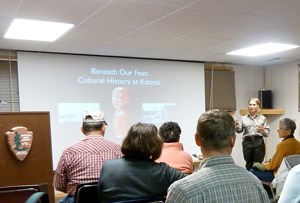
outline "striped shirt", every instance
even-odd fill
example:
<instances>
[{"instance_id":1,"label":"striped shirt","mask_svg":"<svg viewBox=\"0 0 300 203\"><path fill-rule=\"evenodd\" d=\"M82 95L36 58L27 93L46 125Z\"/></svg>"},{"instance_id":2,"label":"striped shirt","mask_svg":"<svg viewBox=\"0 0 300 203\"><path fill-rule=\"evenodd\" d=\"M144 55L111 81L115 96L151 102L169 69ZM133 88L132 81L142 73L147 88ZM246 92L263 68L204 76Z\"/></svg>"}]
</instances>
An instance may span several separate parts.
<instances>
[{"instance_id":1,"label":"striped shirt","mask_svg":"<svg viewBox=\"0 0 300 203\"><path fill-rule=\"evenodd\" d=\"M114 159L119 158L124 155L121 152L121 147L118 145L107 140L103 136L97 135L90 135L85 137L82 141L71 146L64 150L57 167L54 178L54 185L55 189L69 194L74 195L77 185L81 183L92 182L98 181L101 169L106 160Z\"/></svg>"},{"instance_id":2,"label":"striped shirt","mask_svg":"<svg viewBox=\"0 0 300 203\"><path fill-rule=\"evenodd\" d=\"M201 168L196 172L174 183L169 188L166 203L196 203L208 202L211 203L255 203L262 203L269 202L268 195L263 187L261 182L252 174L245 169L235 164L231 156L225 156L221 157L214 157L206 159L201 163Z\"/></svg>"}]
</instances>

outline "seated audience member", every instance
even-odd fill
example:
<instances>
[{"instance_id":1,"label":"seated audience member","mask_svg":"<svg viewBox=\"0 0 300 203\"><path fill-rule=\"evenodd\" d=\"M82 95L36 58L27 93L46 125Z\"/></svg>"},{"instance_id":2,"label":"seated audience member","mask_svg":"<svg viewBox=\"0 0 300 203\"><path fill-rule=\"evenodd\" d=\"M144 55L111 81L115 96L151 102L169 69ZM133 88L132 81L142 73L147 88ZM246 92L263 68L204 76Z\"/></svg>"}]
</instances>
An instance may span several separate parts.
<instances>
[{"instance_id":1,"label":"seated audience member","mask_svg":"<svg viewBox=\"0 0 300 203\"><path fill-rule=\"evenodd\" d=\"M198 120L197 129L195 136L195 142L200 147L204 160L201 162L199 170L185 178L177 181L169 187L166 202L169 203L175 203L218 202L235 203L240 202L247 203L264 203L269 202L269 197L262 185L262 183L255 176L245 169L235 164L231 154L236 139L235 128L235 123L233 117L227 112L219 110L210 110L210 111L203 113Z\"/></svg>"},{"instance_id":2,"label":"seated audience member","mask_svg":"<svg viewBox=\"0 0 300 203\"><path fill-rule=\"evenodd\" d=\"M159 134L164 143L163 142L163 147L161 156L155 161L158 162L164 162L168 164L170 166L184 173L191 174L193 171L193 161L191 155L184 151L182 143L179 142L180 140L181 129L177 122L165 122L159 129Z\"/></svg>"},{"instance_id":3,"label":"seated audience member","mask_svg":"<svg viewBox=\"0 0 300 203\"><path fill-rule=\"evenodd\" d=\"M82 141L71 146L64 150L58 164L54 178L54 185L55 189L68 194L66 197L59 201L61 203L73 203L75 191L78 184L90 182L94 182L99 180L99 173L105 161L111 159L115 159L123 156L120 146L105 139L104 136L107 124L105 120L103 112L96 110L89 110L84 112L84 116L81 130L85 137Z\"/></svg>"},{"instance_id":4,"label":"seated audience member","mask_svg":"<svg viewBox=\"0 0 300 203\"><path fill-rule=\"evenodd\" d=\"M299 203L300 201L300 192L299 194L300 188L300 183L299 185L300 179L300 164L292 168L288 174L286 181L285 181L283 189L279 198L278 203Z\"/></svg>"},{"instance_id":5,"label":"seated audience member","mask_svg":"<svg viewBox=\"0 0 300 203\"><path fill-rule=\"evenodd\" d=\"M283 118L283 119L279 121L279 128L277 131L279 135L279 137L284 139L276 146L276 151L272 158L270 162L262 164L257 162L253 164L253 168L249 170L251 172L259 178L260 180L269 182L273 180L279 168L284 157L295 154L300 154L300 142L296 139L294 137L294 132L296 128L296 122L291 119L287 118Z\"/></svg>"},{"instance_id":6,"label":"seated audience member","mask_svg":"<svg viewBox=\"0 0 300 203\"><path fill-rule=\"evenodd\" d=\"M99 181L99 188L100 200L103 202L109 202L122 201L152 197L166 197L168 187L174 182L186 176L187 175L171 167L164 163L156 163L155 161L161 154L163 144L158 135L157 129L154 124L137 123L130 128L127 135L123 141L121 148L124 157L120 158L121 159L110 160L105 163L102 169Z\"/></svg>"},{"instance_id":7,"label":"seated audience member","mask_svg":"<svg viewBox=\"0 0 300 203\"><path fill-rule=\"evenodd\" d=\"M299 164L300 164L300 154L293 154L295 155L291 155L284 157L278 170L271 184L274 189L276 194L276 199L277 197L277 200L281 193L286 179L290 170L295 166Z\"/></svg>"}]
</instances>

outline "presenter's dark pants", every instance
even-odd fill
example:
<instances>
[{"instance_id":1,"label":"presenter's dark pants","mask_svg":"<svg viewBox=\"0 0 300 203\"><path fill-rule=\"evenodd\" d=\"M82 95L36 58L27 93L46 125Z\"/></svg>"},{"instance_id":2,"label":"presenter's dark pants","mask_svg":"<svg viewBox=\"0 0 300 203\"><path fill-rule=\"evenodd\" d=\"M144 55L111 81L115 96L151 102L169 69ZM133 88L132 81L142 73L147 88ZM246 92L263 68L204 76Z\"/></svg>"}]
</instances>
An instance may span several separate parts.
<instances>
[{"instance_id":1,"label":"presenter's dark pants","mask_svg":"<svg viewBox=\"0 0 300 203\"><path fill-rule=\"evenodd\" d=\"M257 162L262 163L264 159L265 153L265 145L264 140L262 136L246 136L242 142L244 159L246 162L246 169L249 170L252 168L254 162Z\"/></svg>"}]
</instances>

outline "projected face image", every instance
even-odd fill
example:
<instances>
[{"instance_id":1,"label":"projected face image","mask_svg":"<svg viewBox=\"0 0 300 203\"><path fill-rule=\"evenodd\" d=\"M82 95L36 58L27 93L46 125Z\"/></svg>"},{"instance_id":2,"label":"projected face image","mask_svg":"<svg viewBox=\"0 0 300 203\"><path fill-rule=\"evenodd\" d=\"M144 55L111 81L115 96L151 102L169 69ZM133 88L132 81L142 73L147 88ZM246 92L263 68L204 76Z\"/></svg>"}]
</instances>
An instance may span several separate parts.
<instances>
[{"instance_id":1,"label":"projected face image","mask_svg":"<svg viewBox=\"0 0 300 203\"><path fill-rule=\"evenodd\" d=\"M176 103L143 103L142 108L143 106L143 122L156 124L154 125L159 126L164 122L170 119L170 111L175 109Z\"/></svg>"},{"instance_id":2,"label":"projected face image","mask_svg":"<svg viewBox=\"0 0 300 203\"><path fill-rule=\"evenodd\" d=\"M113 118L113 127L115 135L119 138L123 138L125 137L128 130L128 123L129 115L128 111L126 107L130 100L129 93L129 91L127 87L116 87L112 92L112 104L115 109L115 112Z\"/></svg>"},{"instance_id":3,"label":"projected face image","mask_svg":"<svg viewBox=\"0 0 300 203\"><path fill-rule=\"evenodd\" d=\"M130 100L129 95L129 91L127 87L116 87L112 92L112 103L115 109L120 109L125 106L127 105Z\"/></svg>"}]
</instances>

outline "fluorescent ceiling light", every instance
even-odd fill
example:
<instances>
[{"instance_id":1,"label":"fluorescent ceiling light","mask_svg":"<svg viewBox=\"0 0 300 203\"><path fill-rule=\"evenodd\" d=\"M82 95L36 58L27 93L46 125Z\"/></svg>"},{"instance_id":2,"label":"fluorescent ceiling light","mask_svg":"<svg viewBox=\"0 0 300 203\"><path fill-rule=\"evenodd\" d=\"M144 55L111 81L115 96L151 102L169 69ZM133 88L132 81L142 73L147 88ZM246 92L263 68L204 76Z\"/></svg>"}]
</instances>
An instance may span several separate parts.
<instances>
[{"instance_id":1,"label":"fluorescent ceiling light","mask_svg":"<svg viewBox=\"0 0 300 203\"><path fill-rule=\"evenodd\" d=\"M237 50L231 52L225 53L231 55L252 56L260 56L278 52L285 51L291 49L297 48L300 46L287 44L271 43L266 43L264 44L263 44L246 48Z\"/></svg>"},{"instance_id":2,"label":"fluorescent ceiling light","mask_svg":"<svg viewBox=\"0 0 300 203\"><path fill-rule=\"evenodd\" d=\"M27 40L44 41L54 41L74 26L73 24L58 23L54 22L40 21L34 20L18 19L14 19L12 23L6 33L4 37L4 38L19 39Z\"/></svg>"}]
</instances>

